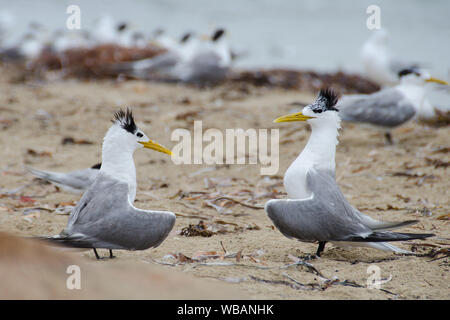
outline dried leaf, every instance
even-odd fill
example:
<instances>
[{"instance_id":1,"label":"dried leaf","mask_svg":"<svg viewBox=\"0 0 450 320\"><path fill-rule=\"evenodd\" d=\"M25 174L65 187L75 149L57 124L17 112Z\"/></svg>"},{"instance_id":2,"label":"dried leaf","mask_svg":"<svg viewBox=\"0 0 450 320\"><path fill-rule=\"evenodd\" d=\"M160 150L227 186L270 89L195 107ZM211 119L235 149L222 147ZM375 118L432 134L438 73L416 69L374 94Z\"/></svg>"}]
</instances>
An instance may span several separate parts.
<instances>
[{"instance_id":1,"label":"dried leaf","mask_svg":"<svg viewBox=\"0 0 450 320\"><path fill-rule=\"evenodd\" d=\"M437 220L450 220L450 213L442 215L438 217L437 216Z\"/></svg>"},{"instance_id":2,"label":"dried leaf","mask_svg":"<svg viewBox=\"0 0 450 320\"><path fill-rule=\"evenodd\" d=\"M46 151L38 152L33 149L27 149L27 154L34 157L52 157L52 155L51 153Z\"/></svg>"},{"instance_id":3,"label":"dried leaf","mask_svg":"<svg viewBox=\"0 0 450 320\"><path fill-rule=\"evenodd\" d=\"M21 196L20 199L21 202L28 203L32 203L36 202L36 200L31 198L32 197L25 196Z\"/></svg>"},{"instance_id":4,"label":"dried leaf","mask_svg":"<svg viewBox=\"0 0 450 320\"><path fill-rule=\"evenodd\" d=\"M242 250L240 250L236 255L236 262L238 262L239 263L242 257Z\"/></svg>"},{"instance_id":5,"label":"dried leaf","mask_svg":"<svg viewBox=\"0 0 450 320\"><path fill-rule=\"evenodd\" d=\"M71 137L66 137L62 139L62 145L72 144L87 145L91 145L94 143L92 142L87 140L81 139L75 139Z\"/></svg>"},{"instance_id":6,"label":"dried leaf","mask_svg":"<svg viewBox=\"0 0 450 320\"><path fill-rule=\"evenodd\" d=\"M434 166L435 169L439 168L443 168L446 169L449 165L450 167L450 162L439 159L425 158L426 161L428 165L430 165Z\"/></svg>"}]
</instances>

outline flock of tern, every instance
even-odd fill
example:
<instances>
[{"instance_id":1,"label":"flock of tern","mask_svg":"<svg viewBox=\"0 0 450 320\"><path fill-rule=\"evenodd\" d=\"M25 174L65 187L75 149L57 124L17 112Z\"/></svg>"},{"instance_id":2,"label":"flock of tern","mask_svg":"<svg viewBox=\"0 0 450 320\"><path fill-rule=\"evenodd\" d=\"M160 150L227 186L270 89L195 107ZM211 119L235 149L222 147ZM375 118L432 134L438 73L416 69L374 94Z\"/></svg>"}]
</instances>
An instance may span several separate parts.
<instances>
[{"instance_id":1,"label":"flock of tern","mask_svg":"<svg viewBox=\"0 0 450 320\"><path fill-rule=\"evenodd\" d=\"M335 179L335 156L341 120L374 126L384 131L388 142L392 143L391 130L422 114L433 113L426 99L425 84L430 82L447 85L444 81L432 77L416 63L406 63L392 56L387 47L387 34L385 30L374 31L372 37L364 44L361 53L365 75L383 88L374 94L345 95L340 98L330 89L322 89L314 102L296 113L278 118L275 122L305 121L311 126L312 132L307 144L285 173L284 184L289 199L275 199L267 202L265 208L269 218L283 235L302 241L320 243L316 255L320 256L327 242L343 246L364 246L401 253L410 252L393 246L389 242L424 238L434 236L430 234L397 233L390 230L413 224L418 221L387 222L376 220L360 212L347 202ZM84 193L70 215L67 226L59 235L43 237L47 241L73 247L94 249L96 257L100 258L96 249L109 249L111 259L113 249L142 250L160 245L174 226L175 216L172 212L141 210L133 206L136 193L136 173L133 155L137 149L147 148L171 155L171 151L151 140L136 126L131 110L121 110L114 115L113 124L106 134L102 145L102 162L90 168L64 173L48 172L28 167L30 173L70 191ZM176 40L161 30L154 31L147 37L141 32L133 31L127 23L118 23L107 17L99 18L92 32L72 32L55 31L49 41L41 25L33 25L26 34L15 43L7 43L7 17L0 15L0 55L4 57L34 59L47 45L56 52L62 52L71 48L92 46L104 43L112 43L128 47L144 47L149 44L155 44L165 49L165 53L152 58L114 64L111 68L134 77L147 78L156 74L162 79L189 82L202 79L215 80L223 79L231 67L232 56L225 29L218 28L208 36L201 36L188 31Z\"/></svg>"}]
</instances>

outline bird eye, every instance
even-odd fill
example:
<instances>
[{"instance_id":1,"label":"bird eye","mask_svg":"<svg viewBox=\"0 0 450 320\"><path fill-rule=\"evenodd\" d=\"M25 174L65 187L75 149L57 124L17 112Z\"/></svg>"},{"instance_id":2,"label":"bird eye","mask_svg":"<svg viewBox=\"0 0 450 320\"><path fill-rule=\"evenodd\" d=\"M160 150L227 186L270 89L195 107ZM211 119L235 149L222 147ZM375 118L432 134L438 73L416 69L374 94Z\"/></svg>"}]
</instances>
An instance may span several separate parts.
<instances>
[{"instance_id":1,"label":"bird eye","mask_svg":"<svg viewBox=\"0 0 450 320\"><path fill-rule=\"evenodd\" d=\"M136 136L140 138L143 137L143 134L140 132L139 132L135 135L138 135Z\"/></svg>"},{"instance_id":2,"label":"bird eye","mask_svg":"<svg viewBox=\"0 0 450 320\"><path fill-rule=\"evenodd\" d=\"M322 111L323 110L319 109L314 112L316 113L322 113Z\"/></svg>"}]
</instances>

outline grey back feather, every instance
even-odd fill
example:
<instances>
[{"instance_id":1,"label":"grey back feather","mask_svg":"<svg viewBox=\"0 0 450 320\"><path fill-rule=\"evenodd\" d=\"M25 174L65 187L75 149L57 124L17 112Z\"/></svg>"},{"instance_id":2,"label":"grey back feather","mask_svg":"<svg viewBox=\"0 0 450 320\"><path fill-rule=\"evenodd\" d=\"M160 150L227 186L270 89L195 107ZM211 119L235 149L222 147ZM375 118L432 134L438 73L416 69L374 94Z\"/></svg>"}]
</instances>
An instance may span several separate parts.
<instances>
[{"instance_id":1,"label":"grey back feather","mask_svg":"<svg viewBox=\"0 0 450 320\"><path fill-rule=\"evenodd\" d=\"M275 225L285 236L295 238L304 241L343 241L350 235L354 235L371 234L371 229L364 224L365 217L348 203L337 184L334 175L333 171L318 170L313 168L308 171L307 176L307 181L308 187L313 195L311 199L293 200L271 200L266 205L266 210L269 217Z\"/></svg>"},{"instance_id":2,"label":"grey back feather","mask_svg":"<svg viewBox=\"0 0 450 320\"><path fill-rule=\"evenodd\" d=\"M343 96L339 101L337 105L341 117L344 121L359 122L367 123L384 127L395 127L402 124L412 118L416 112L414 107L411 103L401 92L394 88L390 88L368 95L353 95Z\"/></svg>"},{"instance_id":3,"label":"grey back feather","mask_svg":"<svg viewBox=\"0 0 450 320\"><path fill-rule=\"evenodd\" d=\"M92 242L92 247L98 248L142 250L159 245L167 236L173 227L175 220L174 214L162 211L148 211L135 208L128 201L128 184L112 178L100 172L93 185L88 189L70 215L67 227L63 233L64 237L75 240Z\"/></svg>"},{"instance_id":4,"label":"grey back feather","mask_svg":"<svg viewBox=\"0 0 450 320\"><path fill-rule=\"evenodd\" d=\"M195 55L190 63L191 73L188 80L193 82L200 81L211 81L211 82L223 80L226 76L229 68L223 67L220 66L220 57L216 53L210 52L202 53Z\"/></svg>"}]
</instances>

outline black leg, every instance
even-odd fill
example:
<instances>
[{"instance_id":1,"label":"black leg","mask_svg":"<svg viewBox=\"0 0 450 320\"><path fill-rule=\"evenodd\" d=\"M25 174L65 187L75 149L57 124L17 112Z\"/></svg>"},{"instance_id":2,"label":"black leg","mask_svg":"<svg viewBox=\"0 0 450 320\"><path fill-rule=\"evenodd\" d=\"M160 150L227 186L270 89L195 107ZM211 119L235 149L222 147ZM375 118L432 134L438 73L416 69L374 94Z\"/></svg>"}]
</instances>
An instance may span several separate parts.
<instances>
[{"instance_id":1,"label":"black leg","mask_svg":"<svg viewBox=\"0 0 450 320\"><path fill-rule=\"evenodd\" d=\"M319 241L319 246L316 253L316 256L320 257L322 252L324 251L325 246L326 242L324 241Z\"/></svg>"},{"instance_id":2,"label":"black leg","mask_svg":"<svg viewBox=\"0 0 450 320\"><path fill-rule=\"evenodd\" d=\"M115 255L114 257L113 253L111 249L109 249L110 256L108 257L111 259L115 258Z\"/></svg>"},{"instance_id":3,"label":"black leg","mask_svg":"<svg viewBox=\"0 0 450 320\"><path fill-rule=\"evenodd\" d=\"M389 145L393 145L393 143L392 136L390 132L385 132L385 136L387 144Z\"/></svg>"},{"instance_id":4,"label":"black leg","mask_svg":"<svg viewBox=\"0 0 450 320\"><path fill-rule=\"evenodd\" d=\"M93 250L97 259L100 260L101 259L96 250L96 248L93 248Z\"/></svg>"}]
</instances>

